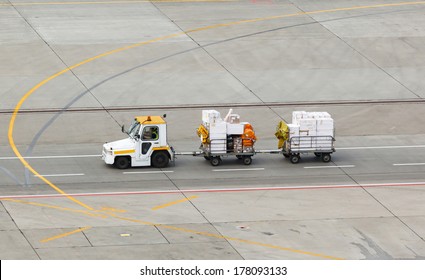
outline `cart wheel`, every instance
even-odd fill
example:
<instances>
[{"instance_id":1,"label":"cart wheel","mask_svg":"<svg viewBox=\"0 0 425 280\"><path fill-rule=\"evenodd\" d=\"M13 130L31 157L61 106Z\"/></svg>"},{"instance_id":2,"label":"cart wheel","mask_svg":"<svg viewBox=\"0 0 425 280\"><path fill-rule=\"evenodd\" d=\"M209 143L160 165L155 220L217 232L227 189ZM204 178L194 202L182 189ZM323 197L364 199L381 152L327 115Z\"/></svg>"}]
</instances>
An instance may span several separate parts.
<instances>
[{"instance_id":1,"label":"cart wheel","mask_svg":"<svg viewBox=\"0 0 425 280\"><path fill-rule=\"evenodd\" d=\"M321 153L315 152L314 151L314 155L317 157L321 157L323 155Z\"/></svg>"},{"instance_id":2,"label":"cart wheel","mask_svg":"<svg viewBox=\"0 0 425 280\"><path fill-rule=\"evenodd\" d=\"M300 158L300 156L298 155L292 154L294 155L290 155L290 159L291 163L296 164L299 162Z\"/></svg>"},{"instance_id":3,"label":"cart wheel","mask_svg":"<svg viewBox=\"0 0 425 280\"><path fill-rule=\"evenodd\" d=\"M208 156L204 156L204 159L209 161L210 159L210 157Z\"/></svg>"},{"instance_id":4,"label":"cart wheel","mask_svg":"<svg viewBox=\"0 0 425 280\"><path fill-rule=\"evenodd\" d=\"M216 166L220 165L221 161L221 158L219 157L211 157L210 162L212 166Z\"/></svg>"},{"instance_id":5,"label":"cart wheel","mask_svg":"<svg viewBox=\"0 0 425 280\"><path fill-rule=\"evenodd\" d=\"M331 161L331 155L327 153L323 153L325 154L322 154L322 161L326 163Z\"/></svg>"},{"instance_id":6,"label":"cart wheel","mask_svg":"<svg viewBox=\"0 0 425 280\"><path fill-rule=\"evenodd\" d=\"M236 155L236 158L240 160L244 158L240 155Z\"/></svg>"},{"instance_id":7,"label":"cart wheel","mask_svg":"<svg viewBox=\"0 0 425 280\"><path fill-rule=\"evenodd\" d=\"M291 156L289 154L285 154L284 152L283 156L286 158L289 158Z\"/></svg>"},{"instance_id":8,"label":"cart wheel","mask_svg":"<svg viewBox=\"0 0 425 280\"><path fill-rule=\"evenodd\" d=\"M251 156L245 156L244 155L243 160L244 165L250 165L252 163L252 159Z\"/></svg>"}]
</instances>

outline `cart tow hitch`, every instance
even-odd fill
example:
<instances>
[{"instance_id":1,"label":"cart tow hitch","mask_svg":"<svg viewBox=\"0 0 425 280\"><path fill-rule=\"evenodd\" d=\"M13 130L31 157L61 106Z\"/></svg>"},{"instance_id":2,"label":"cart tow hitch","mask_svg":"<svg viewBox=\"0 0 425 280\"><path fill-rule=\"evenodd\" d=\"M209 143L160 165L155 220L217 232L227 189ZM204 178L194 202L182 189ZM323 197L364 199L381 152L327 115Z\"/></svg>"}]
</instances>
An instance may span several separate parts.
<instances>
[{"instance_id":1,"label":"cart tow hitch","mask_svg":"<svg viewBox=\"0 0 425 280\"><path fill-rule=\"evenodd\" d=\"M270 154L278 154L282 153L282 150L255 150L256 155L257 153Z\"/></svg>"},{"instance_id":2,"label":"cart tow hitch","mask_svg":"<svg viewBox=\"0 0 425 280\"><path fill-rule=\"evenodd\" d=\"M198 156L204 153L200 152L201 151L194 151L192 152L176 152L175 155L180 155L187 156L189 155L194 156Z\"/></svg>"}]
</instances>

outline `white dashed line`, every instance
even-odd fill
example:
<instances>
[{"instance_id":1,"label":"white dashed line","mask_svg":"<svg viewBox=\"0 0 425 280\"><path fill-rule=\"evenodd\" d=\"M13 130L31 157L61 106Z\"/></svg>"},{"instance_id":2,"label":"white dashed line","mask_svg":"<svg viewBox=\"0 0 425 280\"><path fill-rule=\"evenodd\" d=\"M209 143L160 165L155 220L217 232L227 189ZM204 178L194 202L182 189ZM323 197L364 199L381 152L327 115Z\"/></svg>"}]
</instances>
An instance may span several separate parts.
<instances>
[{"instance_id":1,"label":"white dashed line","mask_svg":"<svg viewBox=\"0 0 425 280\"><path fill-rule=\"evenodd\" d=\"M133 174L150 174L167 173L172 173L175 171L135 171L133 172L124 172L122 173L126 175Z\"/></svg>"},{"instance_id":2,"label":"white dashed line","mask_svg":"<svg viewBox=\"0 0 425 280\"><path fill-rule=\"evenodd\" d=\"M54 159L71 158L86 158L97 157L101 157L101 155L99 154L97 155L74 155L56 156L38 156L22 157L25 159ZM0 157L0 160L15 160L20 159L17 157Z\"/></svg>"},{"instance_id":3,"label":"white dashed line","mask_svg":"<svg viewBox=\"0 0 425 280\"><path fill-rule=\"evenodd\" d=\"M393 166L418 166L425 165L425 163L400 163L396 164L393 164Z\"/></svg>"},{"instance_id":4,"label":"white dashed line","mask_svg":"<svg viewBox=\"0 0 425 280\"><path fill-rule=\"evenodd\" d=\"M79 173L75 174L54 174L38 175L34 175L34 177L59 177L76 176L83 176L86 174L82 173Z\"/></svg>"},{"instance_id":5,"label":"white dashed line","mask_svg":"<svg viewBox=\"0 0 425 280\"><path fill-rule=\"evenodd\" d=\"M265 170L265 168L247 168L245 169L214 169L211 171L216 172L226 172L243 171L258 171Z\"/></svg>"},{"instance_id":6,"label":"white dashed line","mask_svg":"<svg viewBox=\"0 0 425 280\"><path fill-rule=\"evenodd\" d=\"M342 165L340 166L308 166L303 168L308 169L316 169L333 168L352 168L356 166L354 165Z\"/></svg>"},{"instance_id":7,"label":"white dashed line","mask_svg":"<svg viewBox=\"0 0 425 280\"><path fill-rule=\"evenodd\" d=\"M409 146L380 146L362 147L336 147L336 150L354 150L371 149L390 149L409 148L425 148L425 145L411 145Z\"/></svg>"}]
</instances>

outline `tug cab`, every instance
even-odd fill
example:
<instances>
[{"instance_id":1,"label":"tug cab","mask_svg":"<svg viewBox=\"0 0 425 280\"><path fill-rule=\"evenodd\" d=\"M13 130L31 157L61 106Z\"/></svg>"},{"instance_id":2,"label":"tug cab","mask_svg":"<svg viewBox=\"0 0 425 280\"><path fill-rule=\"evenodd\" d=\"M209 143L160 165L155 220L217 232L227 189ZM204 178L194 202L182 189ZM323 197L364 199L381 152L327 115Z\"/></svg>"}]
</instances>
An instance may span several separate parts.
<instances>
[{"instance_id":1,"label":"tug cab","mask_svg":"<svg viewBox=\"0 0 425 280\"><path fill-rule=\"evenodd\" d=\"M164 117L158 116L137 116L126 131L123 125L122 131L129 136L124 139L112 142L108 142L103 145L102 158L106 164L110 164L120 169L125 169L130 167L149 166L160 168L166 167L170 161L174 161L174 151L172 147L168 145L167 138L167 125Z\"/></svg>"}]
</instances>

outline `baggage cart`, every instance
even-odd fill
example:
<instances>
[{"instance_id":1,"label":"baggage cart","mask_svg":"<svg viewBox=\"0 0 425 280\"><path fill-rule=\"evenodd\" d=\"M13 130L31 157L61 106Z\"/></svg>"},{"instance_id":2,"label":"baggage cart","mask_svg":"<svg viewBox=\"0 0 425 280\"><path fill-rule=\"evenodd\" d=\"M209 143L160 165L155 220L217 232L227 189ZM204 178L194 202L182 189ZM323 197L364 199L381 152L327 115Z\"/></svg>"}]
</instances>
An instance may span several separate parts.
<instances>
[{"instance_id":1,"label":"baggage cart","mask_svg":"<svg viewBox=\"0 0 425 280\"><path fill-rule=\"evenodd\" d=\"M335 138L331 136L295 136L285 141L282 150L283 155L287 158L294 164L298 163L300 159L300 155L303 154L314 153L315 157L320 157L323 162L331 162L331 155L335 150L334 144Z\"/></svg>"},{"instance_id":2,"label":"baggage cart","mask_svg":"<svg viewBox=\"0 0 425 280\"><path fill-rule=\"evenodd\" d=\"M252 158L255 154L254 146L243 146L242 145L240 149L236 149L229 147L228 142L223 145L222 140L210 140L210 143L202 144L199 149L202 151L198 152L194 152L193 155L195 156L202 155L206 160L210 161L212 166L217 166L221 164L222 158L230 156L234 156L238 159L241 160L244 165L250 165L252 162Z\"/></svg>"}]
</instances>

